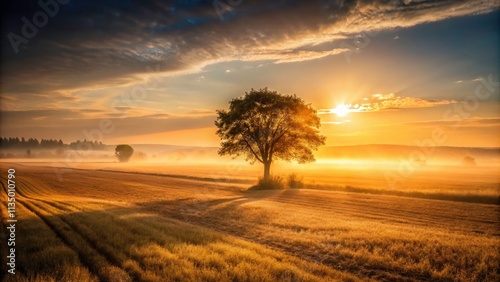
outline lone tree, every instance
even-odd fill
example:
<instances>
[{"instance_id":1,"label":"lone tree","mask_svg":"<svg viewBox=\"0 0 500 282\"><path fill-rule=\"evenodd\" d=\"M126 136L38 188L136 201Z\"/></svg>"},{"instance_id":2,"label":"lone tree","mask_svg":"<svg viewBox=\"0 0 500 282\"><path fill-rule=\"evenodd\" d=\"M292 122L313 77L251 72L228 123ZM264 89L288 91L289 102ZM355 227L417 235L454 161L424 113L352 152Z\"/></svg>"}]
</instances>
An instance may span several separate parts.
<instances>
[{"instance_id":1,"label":"lone tree","mask_svg":"<svg viewBox=\"0 0 500 282\"><path fill-rule=\"evenodd\" d=\"M229 110L217 110L218 117L214 124L218 127L217 134L221 139L221 146L219 150L219 155L232 155L236 157L242 155L253 164L256 160L264 164L264 179L269 179L271 163L275 160L280 159L288 161L296 160L300 163L305 163L315 161L312 150L316 150L319 145L324 145L326 137L319 134L320 120L316 112L311 106L295 95L283 95L265 88L258 90L252 89L242 97L232 99L229 104Z\"/></svg>"},{"instance_id":2,"label":"lone tree","mask_svg":"<svg viewBox=\"0 0 500 282\"><path fill-rule=\"evenodd\" d=\"M134 151L132 147L128 145L118 145L115 149L115 155L121 163L122 162L128 162L128 161L132 155L133 155Z\"/></svg>"}]
</instances>

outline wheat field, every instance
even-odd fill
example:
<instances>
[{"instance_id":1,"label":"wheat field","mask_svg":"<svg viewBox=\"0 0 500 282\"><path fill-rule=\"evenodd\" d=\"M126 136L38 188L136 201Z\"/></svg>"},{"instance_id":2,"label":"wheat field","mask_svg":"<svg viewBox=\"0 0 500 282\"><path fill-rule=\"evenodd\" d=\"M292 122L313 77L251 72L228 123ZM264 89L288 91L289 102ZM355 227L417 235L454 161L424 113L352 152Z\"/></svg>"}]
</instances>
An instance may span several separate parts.
<instances>
[{"instance_id":1,"label":"wheat field","mask_svg":"<svg viewBox=\"0 0 500 282\"><path fill-rule=\"evenodd\" d=\"M292 189L273 191L245 191L250 186L245 183L231 183L148 174L77 169L67 172L62 182L51 167L1 163L1 169L15 168L17 189L17 275L4 275L2 281L368 281L500 281L500 211L498 205L357 192L309 189ZM6 224L6 193L2 192L2 223ZM2 269L6 264L7 245L1 244ZM5 173L2 173L2 185L5 192Z\"/></svg>"}]
</instances>

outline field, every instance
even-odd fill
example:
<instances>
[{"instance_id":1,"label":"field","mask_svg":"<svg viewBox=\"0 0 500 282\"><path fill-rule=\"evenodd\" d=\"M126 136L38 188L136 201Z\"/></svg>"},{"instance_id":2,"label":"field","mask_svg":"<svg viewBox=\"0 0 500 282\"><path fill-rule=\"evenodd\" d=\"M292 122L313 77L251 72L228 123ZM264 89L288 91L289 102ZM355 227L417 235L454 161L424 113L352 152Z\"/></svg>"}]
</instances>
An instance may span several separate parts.
<instances>
[{"instance_id":1,"label":"field","mask_svg":"<svg viewBox=\"0 0 500 282\"><path fill-rule=\"evenodd\" d=\"M445 175L437 171L419 171L401 183L406 190L394 191L387 187L385 177L378 171L367 172L353 168L328 173L317 169L304 170L306 188L271 191L245 191L251 185L254 168L228 171L225 166L191 168L187 167L129 166L90 164L59 174L52 167L1 163L2 188L6 190L6 172L8 168L16 168L17 202L16 247L16 275L6 275L6 243L0 244L3 281L365 281L369 280L396 281L500 281L500 212L498 202L498 171L459 171ZM2 223L7 224L6 193L2 192Z\"/></svg>"}]
</instances>

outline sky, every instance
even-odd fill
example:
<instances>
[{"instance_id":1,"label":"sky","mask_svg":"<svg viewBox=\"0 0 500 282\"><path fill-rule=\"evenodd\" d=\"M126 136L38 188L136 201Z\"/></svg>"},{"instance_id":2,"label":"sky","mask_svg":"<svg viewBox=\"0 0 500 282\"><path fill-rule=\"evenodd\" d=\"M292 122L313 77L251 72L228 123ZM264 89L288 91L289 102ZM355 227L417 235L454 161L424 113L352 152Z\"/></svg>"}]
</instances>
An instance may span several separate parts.
<instances>
[{"instance_id":1,"label":"sky","mask_svg":"<svg viewBox=\"0 0 500 282\"><path fill-rule=\"evenodd\" d=\"M386 144L500 147L499 49L500 2L491 0L364 0L260 1L256 0L164 1L101 0L97 1L63 0L13 1L2 1L2 41L0 75L0 137L53 138L69 142L79 139L98 140L104 143L161 144L200 146L218 146L219 141L215 133L216 110L227 108L230 100L252 89L269 88L284 94L296 94L317 109L322 121L321 133L327 137L326 145Z\"/></svg>"}]
</instances>

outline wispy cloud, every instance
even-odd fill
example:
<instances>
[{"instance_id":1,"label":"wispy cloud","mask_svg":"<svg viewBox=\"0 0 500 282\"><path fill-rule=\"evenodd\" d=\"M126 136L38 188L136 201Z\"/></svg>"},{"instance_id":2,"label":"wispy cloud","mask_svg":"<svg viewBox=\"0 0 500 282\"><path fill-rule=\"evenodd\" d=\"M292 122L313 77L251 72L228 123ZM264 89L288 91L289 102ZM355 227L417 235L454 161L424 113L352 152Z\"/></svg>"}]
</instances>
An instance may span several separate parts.
<instances>
[{"instance_id":1,"label":"wispy cloud","mask_svg":"<svg viewBox=\"0 0 500 282\"><path fill-rule=\"evenodd\" d=\"M346 48L336 48L332 50L323 51L289 50L273 50L261 52L253 53L239 59L253 61L267 60L272 61L275 63L285 63L298 62L317 59L323 58L328 56L340 54L350 50Z\"/></svg>"},{"instance_id":2,"label":"wispy cloud","mask_svg":"<svg viewBox=\"0 0 500 282\"><path fill-rule=\"evenodd\" d=\"M323 124L329 124L340 125L345 123L349 123L352 121L350 120L345 120L341 121L330 121L320 122Z\"/></svg>"},{"instance_id":3,"label":"wispy cloud","mask_svg":"<svg viewBox=\"0 0 500 282\"><path fill-rule=\"evenodd\" d=\"M18 111L2 111L2 130L13 136L26 136L27 133L34 137L45 138L52 138L55 132L63 131L65 138L70 140L81 139L85 137L82 132L98 128L99 124L103 120L102 116L96 117L86 111L76 110L40 110ZM156 114L137 116L132 116L120 114L116 116L109 115L109 120L115 129L109 136L116 137L124 137L132 134L148 134L162 132L167 132L188 129L206 128L212 126L216 114L208 115L195 114L178 115L168 114ZM40 124L34 121L42 122ZM62 123L61 120L67 121Z\"/></svg>"},{"instance_id":4,"label":"wispy cloud","mask_svg":"<svg viewBox=\"0 0 500 282\"><path fill-rule=\"evenodd\" d=\"M392 109L399 109L422 108L427 108L444 105L456 103L456 101L452 100L426 99L419 98L415 97L403 97L397 96L393 93L388 94L375 94L368 98L363 98L361 102L354 105L353 107L362 111L376 111Z\"/></svg>"},{"instance_id":5,"label":"wispy cloud","mask_svg":"<svg viewBox=\"0 0 500 282\"><path fill-rule=\"evenodd\" d=\"M397 96L393 93L388 94L374 94L369 97L360 100L349 104L342 104L342 110L346 112L370 112L388 110L423 108L427 108L456 103L458 102L454 100L424 99L415 97L403 97ZM338 114L337 109L324 109L318 110L319 114Z\"/></svg>"},{"instance_id":6,"label":"wispy cloud","mask_svg":"<svg viewBox=\"0 0 500 282\"><path fill-rule=\"evenodd\" d=\"M465 118L458 120L430 120L424 121L408 122L404 124L419 126L424 127L433 127L437 126L452 127L458 127L462 128L467 127L472 127L476 128L483 127L500 128L500 117L473 117L469 118Z\"/></svg>"},{"instance_id":7,"label":"wispy cloud","mask_svg":"<svg viewBox=\"0 0 500 282\"><path fill-rule=\"evenodd\" d=\"M458 80L454 82L458 84L460 83L473 82L478 82L484 80L484 78L479 77L477 78L462 80Z\"/></svg>"}]
</instances>

